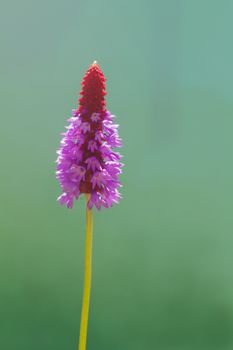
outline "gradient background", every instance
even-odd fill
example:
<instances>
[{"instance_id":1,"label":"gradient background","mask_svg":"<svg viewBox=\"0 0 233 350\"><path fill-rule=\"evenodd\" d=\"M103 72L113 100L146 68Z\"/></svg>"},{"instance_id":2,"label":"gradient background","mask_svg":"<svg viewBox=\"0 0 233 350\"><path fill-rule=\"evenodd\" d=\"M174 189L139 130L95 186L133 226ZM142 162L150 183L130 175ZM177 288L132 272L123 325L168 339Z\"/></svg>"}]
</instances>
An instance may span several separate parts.
<instances>
[{"instance_id":1,"label":"gradient background","mask_svg":"<svg viewBox=\"0 0 233 350\"><path fill-rule=\"evenodd\" d=\"M233 2L208 0L107 1L47 0L3 1L1 8L1 117L0 140L1 161L0 244L0 350L75 350L78 338L83 280L85 221L84 199L79 200L72 211L57 204L56 199L60 192L57 181L54 176L56 153L66 121L76 103L82 77L91 62L97 58L107 78L108 108L117 115L124 146L123 200L120 205L94 214L93 280L88 341L88 350L233 350L233 225L232 206L233 190L232 127L233 47L232 24Z\"/></svg>"}]
</instances>

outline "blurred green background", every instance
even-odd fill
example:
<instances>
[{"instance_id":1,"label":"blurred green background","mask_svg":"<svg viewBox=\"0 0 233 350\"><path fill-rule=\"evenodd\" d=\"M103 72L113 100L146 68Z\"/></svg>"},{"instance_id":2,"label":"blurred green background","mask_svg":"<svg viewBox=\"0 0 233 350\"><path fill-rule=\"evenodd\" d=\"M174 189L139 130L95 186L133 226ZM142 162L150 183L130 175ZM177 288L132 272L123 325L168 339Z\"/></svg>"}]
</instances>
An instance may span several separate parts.
<instances>
[{"instance_id":1,"label":"blurred green background","mask_svg":"<svg viewBox=\"0 0 233 350\"><path fill-rule=\"evenodd\" d=\"M79 200L72 211L62 207L55 201L61 190L54 175L56 152L66 120L76 105L82 77L90 63L96 58L107 76L108 108L117 116L124 147L123 199L118 207L94 213L93 279L88 340L88 350L233 350L233 247L232 184L233 168L232 145L233 27L232 23L233 1L152 0L118 1L69 0L55 1L13 0L3 2L1 8L1 117L0 140L1 159L0 250L0 350L75 350L78 339L82 293L85 226L85 199Z\"/></svg>"}]
</instances>

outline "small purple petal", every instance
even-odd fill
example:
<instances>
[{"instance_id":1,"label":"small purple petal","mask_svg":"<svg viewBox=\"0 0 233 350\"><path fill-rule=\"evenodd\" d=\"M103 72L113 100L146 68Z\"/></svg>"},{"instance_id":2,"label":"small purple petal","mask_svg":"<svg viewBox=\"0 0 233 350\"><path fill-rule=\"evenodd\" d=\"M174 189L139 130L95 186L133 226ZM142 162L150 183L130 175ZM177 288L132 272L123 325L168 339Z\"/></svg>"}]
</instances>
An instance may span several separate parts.
<instances>
[{"instance_id":1,"label":"small purple petal","mask_svg":"<svg viewBox=\"0 0 233 350\"><path fill-rule=\"evenodd\" d=\"M96 121L100 120L100 113L92 113L91 118L91 120L94 122L98 122Z\"/></svg>"},{"instance_id":2,"label":"small purple petal","mask_svg":"<svg viewBox=\"0 0 233 350\"><path fill-rule=\"evenodd\" d=\"M88 144L88 151L89 149L92 153L93 152L98 149L97 144L94 140L90 140Z\"/></svg>"},{"instance_id":3,"label":"small purple petal","mask_svg":"<svg viewBox=\"0 0 233 350\"><path fill-rule=\"evenodd\" d=\"M76 109L72 109L72 114L75 118L78 114L78 110Z\"/></svg>"},{"instance_id":4,"label":"small purple petal","mask_svg":"<svg viewBox=\"0 0 233 350\"><path fill-rule=\"evenodd\" d=\"M85 179L85 175L86 169L82 166L76 165L78 164L73 164L69 170L69 171L72 175L72 178L76 179L78 181L84 180Z\"/></svg>"},{"instance_id":5,"label":"small purple petal","mask_svg":"<svg viewBox=\"0 0 233 350\"><path fill-rule=\"evenodd\" d=\"M101 131L97 131L95 135L95 140L100 142L101 143L103 139L103 133Z\"/></svg>"},{"instance_id":6,"label":"small purple petal","mask_svg":"<svg viewBox=\"0 0 233 350\"><path fill-rule=\"evenodd\" d=\"M87 122L83 122L80 126L80 128L83 132L84 134L88 131L90 131L90 124Z\"/></svg>"},{"instance_id":7,"label":"small purple petal","mask_svg":"<svg viewBox=\"0 0 233 350\"><path fill-rule=\"evenodd\" d=\"M87 170L92 169L93 173L96 170L100 170L101 168L99 161L95 158L97 157L90 157L86 159L85 163L87 164L87 169L89 169Z\"/></svg>"},{"instance_id":8,"label":"small purple petal","mask_svg":"<svg viewBox=\"0 0 233 350\"><path fill-rule=\"evenodd\" d=\"M67 204L68 209L69 208L72 208L73 204L73 198L70 194L64 193L59 197L58 196L58 200L62 205Z\"/></svg>"},{"instance_id":9,"label":"small purple petal","mask_svg":"<svg viewBox=\"0 0 233 350\"><path fill-rule=\"evenodd\" d=\"M105 170L101 171L98 171L94 173L91 180L93 190L96 186L96 185L100 187L104 186L106 183L106 175L104 171Z\"/></svg>"}]
</instances>

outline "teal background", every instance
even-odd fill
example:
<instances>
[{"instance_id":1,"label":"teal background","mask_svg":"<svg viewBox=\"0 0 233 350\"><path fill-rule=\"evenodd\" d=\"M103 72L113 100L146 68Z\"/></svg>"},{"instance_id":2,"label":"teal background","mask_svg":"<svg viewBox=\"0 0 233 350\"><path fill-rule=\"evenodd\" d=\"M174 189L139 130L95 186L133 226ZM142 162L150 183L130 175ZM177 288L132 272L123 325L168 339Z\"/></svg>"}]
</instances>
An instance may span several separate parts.
<instances>
[{"instance_id":1,"label":"teal background","mask_svg":"<svg viewBox=\"0 0 233 350\"><path fill-rule=\"evenodd\" d=\"M82 294L85 226L85 212L84 199L79 200L72 211L62 207L55 201L61 190L54 175L56 152L66 120L76 105L81 79L90 63L96 58L107 76L108 108L117 115L124 144L123 200L118 206L94 214L93 279L88 340L88 350L229 350L233 348L233 280L232 151L232 112L233 54L232 23L233 1L188 0L82 1L69 0L55 1L13 0L3 2L1 8L1 81L0 85L1 109L0 148L1 152L0 213L0 350L75 350L78 339Z\"/></svg>"}]
</instances>

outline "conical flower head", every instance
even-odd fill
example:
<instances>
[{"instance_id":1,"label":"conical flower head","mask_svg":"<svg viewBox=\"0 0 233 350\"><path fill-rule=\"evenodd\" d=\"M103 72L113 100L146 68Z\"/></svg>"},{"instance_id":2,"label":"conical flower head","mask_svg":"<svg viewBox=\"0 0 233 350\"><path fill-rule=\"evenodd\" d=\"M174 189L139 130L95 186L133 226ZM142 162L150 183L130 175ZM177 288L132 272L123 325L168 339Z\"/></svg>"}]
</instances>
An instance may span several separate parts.
<instances>
[{"instance_id":1,"label":"conical flower head","mask_svg":"<svg viewBox=\"0 0 233 350\"><path fill-rule=\"evenodd\" d=\"M79 108L79 113L86 109L90 112L105 112L106 108L105 97L106 93L105 88L105 82L106 80L103 73L98 65L95 61L89 68L86 73L83 79L82 84L82 89L80 93L81 96L79 100L80 107Z\"/></svg>"},{"instance_id":2,"label":"conical flower head","mask_svg":"<svg viewBox=\"0 0 233 350\"><path fill-rule=\"evenodd\" d=\"M121 146L121 140L118 135L117 126L113 121L114 117L106 108L105 97L106 93L105 88L105 77L98 64L94 62L87 71L82 82L82 89L80 93L79 106L77 110L73 110L73 116L68 119L69 124L62 140L58 151L57 168L56 174L61 186L63 193L58 199L61 204L66 204L70 208L72 207L74 198L78 199L80 194L89 192L90 196L88 203L90 209L94 204L99 210L101 206L110 207L114 202L118 202L120 195L118 188L120 187L119 176L123 164L120 161L121 155L112 149Z\"/></svg>"}]
</instances>

